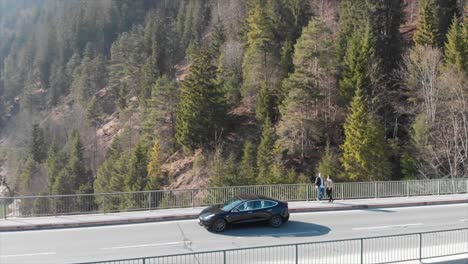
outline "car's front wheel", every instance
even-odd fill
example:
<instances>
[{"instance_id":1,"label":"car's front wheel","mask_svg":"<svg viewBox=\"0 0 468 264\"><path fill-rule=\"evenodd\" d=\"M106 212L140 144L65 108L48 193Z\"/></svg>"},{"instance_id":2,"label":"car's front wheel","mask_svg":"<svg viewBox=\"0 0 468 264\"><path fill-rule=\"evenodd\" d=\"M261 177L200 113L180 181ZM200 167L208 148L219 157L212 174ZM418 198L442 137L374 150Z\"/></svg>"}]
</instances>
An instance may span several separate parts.
<instances>
[{"instance_id":1,"label":"car's front wheel","mask_svg":"<svg viewBox=\"0 0 468 264\"><path fill-rule=\"evenodd\" d=\"M220 219L216 219L211 226L212 227L210 229L214 232L223 232L225 229L227 224L225 220L221 218Z\"/></svg>"},{"instance_id":2,"label":"car's front wheel","mask_svg":"<svg viewBox=\"0 0 468 264\"><path fill-rule=\"evenodd\" d=\"M281 216L279 215L275 215L271 217L269 221L270 226L275 227L273 228L277 228L279 227L283 224L283 220Z\"/></svg>"}]
</instances>

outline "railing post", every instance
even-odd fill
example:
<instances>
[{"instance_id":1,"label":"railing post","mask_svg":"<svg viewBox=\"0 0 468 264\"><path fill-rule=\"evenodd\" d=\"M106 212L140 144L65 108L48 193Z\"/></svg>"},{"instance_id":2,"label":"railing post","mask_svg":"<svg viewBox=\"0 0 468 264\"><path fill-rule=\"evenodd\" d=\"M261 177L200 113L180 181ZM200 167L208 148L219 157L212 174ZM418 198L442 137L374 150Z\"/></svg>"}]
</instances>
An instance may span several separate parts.
<instances>
[{"instance_id":1,"label":"railing post","mask_svg":"<svg viewBox=\"0 0 468 264\"><path fill-rule=\"evenodd\" d=\"M378 199L378 182L374 182L374 187L375 199Z\"/></svg>"},{"instance_id":2,"label":"railing post","mask_svg":"<svg viewBox=\"0 0 468 264\"><path fill-rule=\"evenodd\" d=\"M364 249L363 240L361 237L360 242L360 263L363 264L364 262Z\"/></svg>"},{"instance_id":3,"label":"railing post","mask_svg":"<svg viewBox=\"0 0 468 264\"><path fill-rule=\"evenodd\" d=\"M153 192L149 191L148 194L148 207L150 212L152 208L151 206L152 206L151 198L152 196L151 193Z\"/></svg>"},{"instance_id":4,"label":"railing post","mask_svg":"<svg viewBox=\"0 0 468 264\"><path fill-rule=\"evenodd\" d=\"M226 264L227 263L226 256L226 252L227 251L223 250L223 263Z\"/></svg>"},{"instance_id":5,"label":"railing post","mask_svg":"<svg viewBox=\"0 0 468 264\"><path fill-rule=\"evenodd\" d=\"M438 179L437 182L437 195L440 195L440 179Z\"/></svg>"},{"instance_id":6,"label":"railing post","mask_svg":"<svg viewBox=\"0 0 468 264\"><path fill-rule=\"evenodd\" d=\"M53 201L54 199L53 205L54 203L53 214L55 216L57 216L57 205L58 201L57 196L52 197L54 198Z\"/></svg>"},{"instance_id":7,"label":"railing post","mask_svg":"<svg viewBox=\"0 0 468 264\"><path fill-rule=\"evenodd\" d=\"M309 184L307 184L305 185L306 189L306 201L309 201L310 197L308 196L310 196L309 189ZM468 180L467 183L468 185Z\"/></svg>"},{"instance_id":8,"label":"railing post","mask_svg":"<svg viewBox=\"0 0 468 264\"><path fill-rule=\"evenodd\" d=\"M146 264L146 258L143 258L142 260L142 264Z\"/></svg>"},{"instance_id":9,"label":"railing post","mask_svg":"<svg viewBox=\"0 0 468 264\"><path fill-rule=\"evenodd\" d=\"M191 191L191 205L193 209L195 206L194 199L195 201L194 197L195 199L195 193L193 188Z\"/></svg>"},{"instance_id":10,"label":"railing post","mask_svg":"<svg viewBox=\"0 0 468 264\"><path fill-rule=\"evenodd\" d=\"M419 260L421 263L422 259L422 233L419 233Z\"/></svg>"},{"instance_id":11,"label":"railing post","mask_svg":"<svg viewBox=\"0 0 468 264\"><path fill-rule=\"evenodd\" d=\"M410 181L406 181L406 185L407 197L411 196L410 195Z\"/></svg>"},{"instance_id":12,"label":"railing post","mask_svg":"<svg viewBox=\"0 0 468 264\"><path fill-rule=\"evenodd\" d=\"M295 244L295 264L298 264L299 263L298 250L298 244Z\"/></svg>"},{"instance_id":13,"label":"railing post","mask_svg":"<svg viewBox=\"0 0 468 264\"><path fill-rule=\"evenodd\" d=\"M343 201L344 199L344 189L345 185L343 182L341 185L341 197Z\"/></svg>"},{"instance_id":14,"label":"railing post","mask_svg":"<svg viewBox=\"0 0 468 264\"><path fill-rule=\"evenodd\" d=\"M3 211L3 215L4 215L3 217L6 221L7 217L7 205L8 207L7 203L7 199L5 198L2 199Z\"/></svg>"}]
</instances>

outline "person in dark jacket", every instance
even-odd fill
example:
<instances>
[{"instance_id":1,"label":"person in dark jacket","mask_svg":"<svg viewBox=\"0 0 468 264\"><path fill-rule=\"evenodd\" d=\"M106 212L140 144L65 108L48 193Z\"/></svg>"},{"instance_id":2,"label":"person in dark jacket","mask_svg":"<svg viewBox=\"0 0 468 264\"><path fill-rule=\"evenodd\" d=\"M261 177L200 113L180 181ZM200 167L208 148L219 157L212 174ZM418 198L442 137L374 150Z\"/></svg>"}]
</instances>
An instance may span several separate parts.
<instances>
[{"instance_id":1,"label":"person in dark jacket","mask_svg":"<svg viewBox=\"0 0 468 264\"><path fill-rule=\"evenodd\" d=\"M324 193L324 182L323 178L322 178L320 173L319 173L315 180L315 184L317 189L317 200L320 201L323 199Z\"/></svg>"}]
</instances>

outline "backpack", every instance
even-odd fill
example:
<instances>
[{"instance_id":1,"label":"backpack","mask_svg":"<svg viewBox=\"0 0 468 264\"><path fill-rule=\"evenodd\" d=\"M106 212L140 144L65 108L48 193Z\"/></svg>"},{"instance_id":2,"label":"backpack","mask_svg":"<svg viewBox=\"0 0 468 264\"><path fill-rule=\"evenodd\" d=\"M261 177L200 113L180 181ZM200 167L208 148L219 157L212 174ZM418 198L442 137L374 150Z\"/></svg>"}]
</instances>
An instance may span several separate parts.
<instances>
[{"instance_id":1,"label":"backpack","mask_svg":"<svg viewBox=\"0 0 468 264\"><path fill-rule=\"evenodd\" d=\"M316 186L320 187L321 185L321 179L322 178L318 177L316 179Z\"/></svg>"}]
</instances>

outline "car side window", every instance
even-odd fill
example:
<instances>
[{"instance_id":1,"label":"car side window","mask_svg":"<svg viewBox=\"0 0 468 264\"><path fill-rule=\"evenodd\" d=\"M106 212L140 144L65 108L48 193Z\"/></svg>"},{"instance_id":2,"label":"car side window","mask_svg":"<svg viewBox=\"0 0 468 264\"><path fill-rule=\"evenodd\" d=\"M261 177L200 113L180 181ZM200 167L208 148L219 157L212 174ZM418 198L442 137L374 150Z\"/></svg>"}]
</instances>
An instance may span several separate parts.
<instances>
[{"instance_id":1,"label":"car side window","mask_svg":"<svg viewBox=\"0 0 468 264\"><path fill-rule=\"evenodd\" d=\"M261 202L257 200L258 201L249 201L242 204L237 207L238 210L241 211L247 211L259 209L261 208Z\"/></svg>"},{"instance_id":2,"label":"car side window","mask_svg":"<svg viewBox=\"0 0 468 264\"><path fill-rule=\"evenodd\" d=\"M259 203L261 203L261 208L267 208L275 206L278 203L271 201L267 200L263 200Z\"/></svg>"},{"instance_id":3,"label":"car side window","mask_svg":"<svg viewBox=\"0 0 468 264\"><path fill-rule=\"evenodd\" d=\"M235 208L239 211L245 211L247 207L247 202L245 202L241 204L237 207Z\"/></svg>"}]
</instances>

